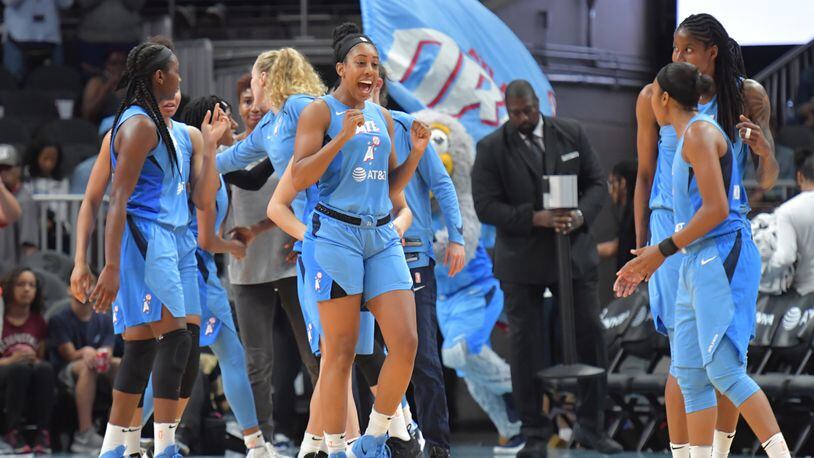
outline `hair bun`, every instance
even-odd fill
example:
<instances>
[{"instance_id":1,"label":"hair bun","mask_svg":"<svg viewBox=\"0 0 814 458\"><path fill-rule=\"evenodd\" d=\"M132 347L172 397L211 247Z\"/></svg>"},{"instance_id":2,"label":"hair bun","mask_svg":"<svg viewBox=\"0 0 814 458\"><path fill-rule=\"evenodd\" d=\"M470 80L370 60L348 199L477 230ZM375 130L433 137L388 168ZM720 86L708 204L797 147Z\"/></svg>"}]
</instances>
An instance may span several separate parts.
<instances>
[{"instance_id":1,"label":"hair bun","mask_svg":"<svg viewBox=\"0 0 814 458\"><path fill-rule=\"evenodd\" d=\"M346 22L334 28L333 33L333 41L334 47L345 38L349 35L354 34L360 34L361 30L357 24L350 22Z\"/></svg>"}]
</instances>

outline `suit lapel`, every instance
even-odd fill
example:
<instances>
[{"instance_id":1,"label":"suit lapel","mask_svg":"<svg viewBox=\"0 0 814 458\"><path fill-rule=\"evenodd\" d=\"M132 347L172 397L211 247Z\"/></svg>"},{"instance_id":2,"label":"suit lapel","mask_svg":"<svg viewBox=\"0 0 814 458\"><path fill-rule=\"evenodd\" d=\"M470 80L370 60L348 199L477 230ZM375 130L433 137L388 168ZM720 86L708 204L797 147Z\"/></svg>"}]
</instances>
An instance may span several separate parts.
<instances>
[{"instance_id":1,"label":"suit lapel","mask_svg":"<svg viewBox=\"0 0 814 458\"><path fill-rule=\"evenodd\" d=\"M540 166L540 160L536 157L538 153L530 148L529 147L521 136L518 130L511 126L508 133L509 140L511 144L511 150L515 151L519 154L530 170L534 173L536 177L542 177L543 172Z\"/></svg>"},{"instance_id":2,"label":"suit lapel","mask_svg":"<svg viewBox=\"0 0 814 458\"><path fill-rule=\"evenodd\" d=\"M559 164L560 146L557 142L557 133L550 118L544 117L543 120L543 140L545 147L545 152L544 156L545 164L545 169L549 175L553 175L557 173Z\"/></svg>"}]
</instances>

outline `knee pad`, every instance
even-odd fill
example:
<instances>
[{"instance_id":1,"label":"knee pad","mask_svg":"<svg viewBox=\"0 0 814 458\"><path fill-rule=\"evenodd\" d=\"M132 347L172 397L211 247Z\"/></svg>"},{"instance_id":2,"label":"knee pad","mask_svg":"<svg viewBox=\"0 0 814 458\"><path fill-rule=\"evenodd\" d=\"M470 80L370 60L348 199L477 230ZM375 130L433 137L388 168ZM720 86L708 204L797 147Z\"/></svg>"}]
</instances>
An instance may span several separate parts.
<instances>
[{"instance_id":1,"label":"knee pad","mask_svg":"<svg viewBox=\"0 0 814 458\"><path fill-rule=\"evenodd\" d=\"M685 412L688 414L703 410L717 405L716 395L713 386L710 382L705 370L701 368L691 368L677 367L675 375L684 398L685 408Z\"/></svg>"},{"instance_id":2,"label":"knee pad","mask_svg":"<svg viewBox=\"0 0 814 458\"><path fill-rule=\"evenodd\" d=\"M178 329L159 337L155 359L153 366L153 390L155 399L168 399L175 400L179 399L181 381L187 364L191 343L190 332L186 329Z\"/></svg>"},{"instance_id":3,"label":"knee pad","mask_svg":"<svg viewBox=\"0 0 814 458\"><path fill-rule=\"evenodd\" d=\"M114 388L118 391L130 394L143 394L150 376L157 350L157 342L153 339L146 340L124 341L124 352L114 382Z\"/></svg>"},{"instance_id":4,"label":"knee pad","mask_svg":"<svg viewBox=\"0 0 814 458\"><path fill-rule=\"evenodd\" d=\"M740 365L732 367L723 367L714 360L707 366L706 371L711 384L722 394L726 396L737 408L756 392L760 389L754 380L746 374L745 368Z\"/></svg>"},{"instance_id":5,"label":"knee pad","mask_svg":"<svg viewBox=\"0 0 814 458\"><path fill-rule=\"evenodd\" d=\"M197 377L200 364L200 347L199 343L200 335L200 326L193 324L188 324L187 328L190 334L190 349L185 369L182 377L179 394L180 398L190 398Z\"/></svg>"},{"instance_id":6,"label":"knee pad","mask_svg":"<svg viewBox=\"0 0 814 458\"><path fill-rule=\"evenodd\" d=\"M375 341L374 340L373 353L366 355L356 355L355 360L357 367L362 374L369 386L373 387L377 386L379 375L385 359L385 355L382 345Z\"/></svg>"},{"instance_id":7,"label":"knee pad","mask_svg":"<svg viewBox=\"0 0 814 458\"><path fill-rule=\"evenodd\" d=\"M469 353L468 352L466 341L464 338L458 338L452 345L448 347L445 345L441 351L442 361L445 366L452 369L462 370L466 364L467 357Z\"/></svg>"}]
</instances>

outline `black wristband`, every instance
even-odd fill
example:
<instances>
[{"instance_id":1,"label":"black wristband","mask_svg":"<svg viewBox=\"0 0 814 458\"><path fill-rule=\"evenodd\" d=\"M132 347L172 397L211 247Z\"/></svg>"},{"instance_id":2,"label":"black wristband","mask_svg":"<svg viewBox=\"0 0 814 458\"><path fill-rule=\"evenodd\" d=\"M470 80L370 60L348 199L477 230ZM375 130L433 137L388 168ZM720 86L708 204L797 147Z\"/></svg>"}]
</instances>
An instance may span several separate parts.
<instances>
[{"instance_id":1,"label":"black wristband","mask_svg":"<svg viewBox=\"0 0 814 458\"><path fill-rule=\"evenodd\" d=\"M659 243L658 247L660 252L665 258L670 256L674 254L679 251L679 250L672 238L673 237L667 237Z\"/></svg>"}]
</instances>

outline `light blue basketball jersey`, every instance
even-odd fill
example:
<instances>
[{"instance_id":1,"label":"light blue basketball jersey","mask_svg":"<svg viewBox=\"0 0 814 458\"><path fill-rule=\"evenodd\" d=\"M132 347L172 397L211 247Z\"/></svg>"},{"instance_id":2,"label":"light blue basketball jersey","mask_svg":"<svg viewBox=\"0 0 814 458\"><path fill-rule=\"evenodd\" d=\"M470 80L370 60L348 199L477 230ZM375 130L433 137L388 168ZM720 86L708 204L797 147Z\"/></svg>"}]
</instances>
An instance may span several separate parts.
<instances>
[{"instance_id":1,"label":"light blue basketball jersey","mask_svg":"<svg viewBox=\"0 0 814 458\"><path fill-rule=\"evenodd\" d=\"M379 217L389 214L392 208L389 193L388 179L391 144L386 121L379 106L368 101L363 110L365 124L357 129L356 134L343 146L320 179L318 185L321 202L334 209L342 212L359 215L371 215ZM326 133L328 137L334 138L341 132L346 110L351 109L331 95L321 97L326 102L331 113L331 121Z\"/></svg>"},{"instance_id":2,"label":"light blue basketball jersey","mask_svg":"<svg viewBox=\"0 0 814 458\"><path fill-rule=\"evenodd\" d=\"M181 152L177 150L177 167L173 165L167 148L156 131L158 142L157 146L149 153L140 172L138 180L127 204L127 213L160 223L175 228L187 225L189 218L186 183L184 176L189 176L189 171ZM111 168L115 177L117 158L117 153L115 149L115 136L120 126L133 116L150 116L145 109L137 105L131 105L124 112L112 132L110 145L111 151Z\"/></svg>"},{"instance_id":3,"label":"light blue basketball jersey","mask_svg":"<svg viewBox=\"0 0 814 458\"><path fill-rule=\"evenodd\" d=\"M678 142L678 137L672 125L660 127L659 135L657 165L650 197L650 208L672 210L673 206L672 191L672 172L673 160ZM732 147L737 163L741 181L747 162L749 150L740 137L740 135L736 135L735 142ZM708 115L717 121L717 95L708 102L703 104L698 104L698 114ZM742 215L748 214L750 210L748 198L744 197L740 211Z\"/></svg>"},{"instance_id":4,"label":"light blue basketball jersey","mask_svg":"<svg viewBox=\"0 0 814 458\"><path fill-rule=\"evenodd\" d=\"M225 219L229 205L229 199L225 183L222 176L219 176L220 185L216 193L215 199L216 209L215 234L219 233L222 224ZM190 205L193 215L194 215L190 222L190 229L197 240L199 227L198 225L197 214L194 206Z\"/></svg>"},{"instance_id":5,"label":"light blue basketball jersey","mask_svg":"<svg viewBox=\"0 0 814 458\"><path fill-rule=\"evenodd\" d=\"M738 163L734 155L732 145L716 121L709 115L698 114L693 116L687 125L687 130L694 122L707 122L715 126L727 142L727 151L720 159L724 185L727 193L730 211L726 219L702 237L696 240L694 244L706 239L733 232L744 227L743 219L740 213L743 199L741 176ZM703 203L694 172L690 164L683 159L682 150L685 136L678 139L672 172L674 215L677 231L684 227L698 211Z\"/></svg>"},{"instance_id":6,"label":"light blue basketball jersey","mask_svg":"<svg viewBox=\"0 0 814 458\"><path fill-rule=\"evenodd\" d=\"M266 144L266 152L273 166L279 177L284 173L293 155L299 117L304 108L314 100L313 96L301 94L296 94L288 97L272 123L269 126L271 131L266 133L269 138ZM306 199L305 190L298 193L291 205L295 215L301 215L305 206Z\"/></svg>"}]
</instances>

